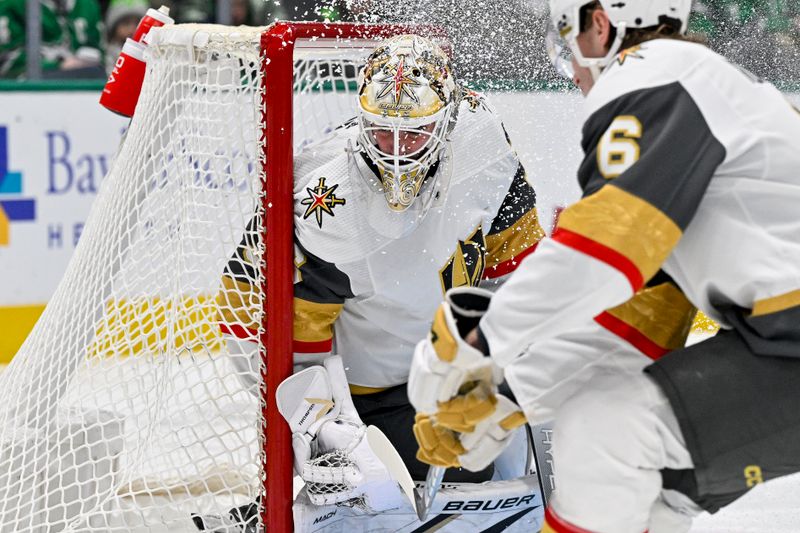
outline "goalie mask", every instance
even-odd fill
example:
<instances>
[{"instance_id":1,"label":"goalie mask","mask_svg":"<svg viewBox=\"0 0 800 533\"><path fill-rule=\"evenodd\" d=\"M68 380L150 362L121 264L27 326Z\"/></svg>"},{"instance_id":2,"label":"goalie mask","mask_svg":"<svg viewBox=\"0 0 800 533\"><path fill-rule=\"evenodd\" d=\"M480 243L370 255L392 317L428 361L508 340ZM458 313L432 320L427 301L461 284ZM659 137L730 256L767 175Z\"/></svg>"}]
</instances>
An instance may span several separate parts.
<instances>
[{"instance_id":1,"label":"goalie mask","mask_svg":"<svg viewBox=\"0 0 800 533\"><path fill-rule=\"evenodd\" d=\"M616 56L628 30L635 29L653 28L665 23L680 23L680 33L686 33L691 5L691 0L632 0L625 2L616 2L612 0L598 0L600 5L606 13L611 24L616 29L616 34L607 54L603 57L594 58L584 57L575 39L586 24L581 15L586 13L584 8L593 4L595 0L550 0L550 10L551 26L546 37L547 52L558 73L567 78L572 78L574 73L571 62L573 58L578 65L589 68L593 76L596 80L600 73Z\"/></svg>"},{"instance_id":2,"label":"goalie mask","mask_svg":"<svg viewBox=\"0 0 800 533\"><path fill-rule=\"evenodd\" d=\"M359 144L376 168L380 179L380 188L390 209L396 212L406 211L420 195L433 195L435 176L428 176L430 170L438 161L448 136L454 125L459 93L448 56L432 41L416 35L401 35L387 41L373 51L359 75Z\"/></svg>"}]
</instances>

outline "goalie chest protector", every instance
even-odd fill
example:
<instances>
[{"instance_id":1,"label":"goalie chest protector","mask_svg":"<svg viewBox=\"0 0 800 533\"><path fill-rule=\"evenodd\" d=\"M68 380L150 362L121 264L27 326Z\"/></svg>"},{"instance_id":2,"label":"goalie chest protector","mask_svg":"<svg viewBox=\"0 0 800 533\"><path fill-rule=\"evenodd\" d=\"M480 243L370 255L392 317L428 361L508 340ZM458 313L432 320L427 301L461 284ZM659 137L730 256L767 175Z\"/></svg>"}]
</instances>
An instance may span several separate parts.
<instances>
[{"instance_id":1,"label":"goalie chest protector","mask_svg":"<svg viewBox=\"0 0 800 533\"><path fill-rule=\"evenodd\" d=\"M350 383L368 387L386 387L405 383L415 344L427 335L433 314L448 287L462 285L476 285L483 276L485 237L518 171L519 161L508 143L501 122L488 108L468 109L465 102L448 148L437 170L437 186L441 187L424 217L420 219L417 209L422 197L405 213L392 212L380 192L367 183L374 175L355 147L358 128L353 124L297 157L295 168L295 223L297 240L304 251L336 267L338 284L348 285L340 314L334 324L333 352L343 357ZM307 259L300 253L299 265Z\"/></svg>"}]
</instances>

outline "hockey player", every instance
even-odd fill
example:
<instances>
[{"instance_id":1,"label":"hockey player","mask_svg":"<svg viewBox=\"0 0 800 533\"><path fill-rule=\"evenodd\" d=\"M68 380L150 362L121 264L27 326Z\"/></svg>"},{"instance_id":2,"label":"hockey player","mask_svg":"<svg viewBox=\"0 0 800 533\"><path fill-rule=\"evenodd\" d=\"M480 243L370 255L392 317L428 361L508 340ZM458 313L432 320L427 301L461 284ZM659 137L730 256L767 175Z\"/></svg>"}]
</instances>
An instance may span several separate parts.
<instances>
[{"instance_id":1,"label":"hockey player","mask_svg":"<svg viewBox=\"0 0 800 533\"><path fill-rule=\"evenodd\" d=\"M340 356L345 372L312 379L306 384L345 375L356 413L347 415L348 423L322 425L310 435L301 423L293 427L297 472L303 473L303 463L334 449L347 448L353 454L370 453L359 445L365 423L379 427L392 441L415 479L424 479L428 466L415 459L416 445L413 436L414 411L407 399L406 384L415 342L430 328L430 317L448 288L464 286L492 287L502 282L535 247L544 233L537 220L534 192L499 120L482 95L459 86L446 54L432 41L412 34L393 38L373 51L358 78L358 118L345 124L323 141L309 146L295 158L295 215L296 277L294 289L294 343L297 359L310 354L314 363L330 352ZM219 303L223 316L222 329L231 336L230 351L243 376L256 376L258 354L254 345L259 309L240 295L257 291L255 257L258 235L251 227L226 268ZM313 486L322 504L363 497L364 487L342 481ZM281 386L291 392L277 398L281 411L291 422L292 414L307 407L297 378ZM492 477L491 466L478 473L452 470L450 481L484 481ZM336 432L348 427L353 430L346 438ZM307 471L306 482L319 481Z\"/></svg>"},{"instance_id":2,"label":"hockey player","mask_svg":"<svg viewBox=\"0 0 800 533\"><path fill-rule=\"evenodd\" d=\"M555 411L554 459L557 473L556 497L547 512L545 532L651 533L688 531L691 515L703 509L714 512L761 482L800 470L796 450L800 444L797 381L800 376L800 221L795 208L800 198L800 116L773 86L749 75L702 45L683 37L691 5L688 0L611 1L550 0L554 32L550 46L557 68L570 74L586 97L587 114L582 141L585 157L577 173L585 196L562 213L558 228L488 302L464 288L440 309L433 336L417 345L409 382L409 399L422 414L416 431L429 462L441 462L446 455L488 461L501 449L510 406L478 423L481 439L467 433L455 435L439 422L436 403L477 385L493 391L490 376L500 367L528 421L537 421L542 396L552 389L568 388L570 393ZM700 343L668 353L638 374L607 369L575 389L569 380L585 364L586 349L577 356L568 339L597 314L628 299L661 269L669 273L691 302L722 325L721 333ZM472 308L472 322L488 306L476 329L465 334L464 319L454 326L466 306Z\"/></svg>"}]
</instances>

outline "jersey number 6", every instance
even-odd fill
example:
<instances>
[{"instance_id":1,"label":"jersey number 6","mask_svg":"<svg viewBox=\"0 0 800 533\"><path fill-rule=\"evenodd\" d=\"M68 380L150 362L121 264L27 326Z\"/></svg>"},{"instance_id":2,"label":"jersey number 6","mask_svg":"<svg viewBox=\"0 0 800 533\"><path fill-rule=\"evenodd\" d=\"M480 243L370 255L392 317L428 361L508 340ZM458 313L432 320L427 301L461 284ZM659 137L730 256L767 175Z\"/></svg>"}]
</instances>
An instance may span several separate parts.
<instances>
[{"instance_id":1,"label":"jersey number 6","mask_svg":"<svg viewBox=\"0 0 800 533\"><path fill-rule=\"evenodd\" d=\"M599 171L604 178L609 179L616 178L628 169L640 158L640 147L637 141L642 136L642 124L634 115L622 115L616 117L603 135L597 148L597 164Z\"/></svg>"}]
</instances>

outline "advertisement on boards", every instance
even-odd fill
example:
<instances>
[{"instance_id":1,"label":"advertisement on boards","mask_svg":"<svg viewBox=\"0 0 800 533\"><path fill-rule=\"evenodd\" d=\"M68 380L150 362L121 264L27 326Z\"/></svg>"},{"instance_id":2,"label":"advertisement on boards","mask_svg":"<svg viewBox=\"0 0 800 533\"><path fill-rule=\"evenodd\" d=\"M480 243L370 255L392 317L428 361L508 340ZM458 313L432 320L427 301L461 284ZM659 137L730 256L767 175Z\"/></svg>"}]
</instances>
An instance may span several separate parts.
<instances>
[{"instance_id":1,"label":"advertisement on boards","mask_svg":"<svg viewBox=\"0 0 800 533\"><path fill-rule=\"evenodd\" d=\"M0 235L0 364L9 361L30 330L57 286L79 239L93 201L111 163L121 137L129 121L99 107L97 92L20 92L0 92Z\"/></svg>"},{"instance_id":2,"label":"advertisement on boards","mask_svg":"<svg viewBox=\"0 0 800 533\"><path fill-rule=\"evenodd\" d=\"M44 304L53 292L79 239L88 212L111 162L128 121L99 107L96 93L2 93L3 104L0 108L0 259L4 277L0 285L0 306Z\"/></svg>"}]
</instances>

